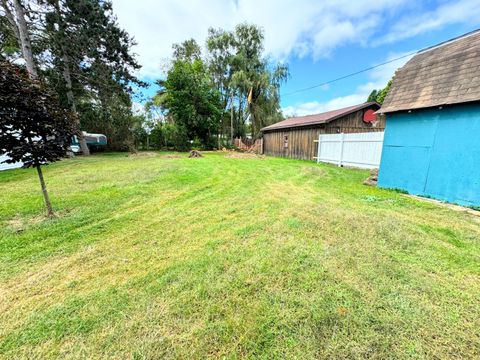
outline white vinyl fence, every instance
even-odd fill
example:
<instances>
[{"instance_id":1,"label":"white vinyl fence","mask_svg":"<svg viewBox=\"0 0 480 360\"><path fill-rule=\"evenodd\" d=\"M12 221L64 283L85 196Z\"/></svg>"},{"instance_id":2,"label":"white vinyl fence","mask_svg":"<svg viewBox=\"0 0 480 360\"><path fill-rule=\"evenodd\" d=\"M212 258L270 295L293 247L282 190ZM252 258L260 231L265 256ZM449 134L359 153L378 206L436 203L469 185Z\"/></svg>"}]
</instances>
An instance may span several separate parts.
<instances>
[{"instance_id":1,"label":"white vinyl fence","mask_svg":"<svg viewBox=\"0 0 480 360\"><path fill-rule=\"evenodd\" d=\"M384 132L367 132L369 133L333 134L321 134L316 142L318 143L318 150L316 158L317 162L324 162L336 164L339 166L345 166L370 169L379 167L381 156L384 136Z\"/></svg>"}]
</instances>

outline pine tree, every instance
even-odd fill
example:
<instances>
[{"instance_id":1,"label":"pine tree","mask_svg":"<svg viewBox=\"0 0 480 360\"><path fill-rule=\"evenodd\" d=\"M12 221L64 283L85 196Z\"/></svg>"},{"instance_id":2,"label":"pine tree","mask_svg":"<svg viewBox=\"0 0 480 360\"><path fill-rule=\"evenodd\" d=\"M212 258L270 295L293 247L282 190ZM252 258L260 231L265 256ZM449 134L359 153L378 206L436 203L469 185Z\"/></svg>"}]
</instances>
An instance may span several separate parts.
<instances>
[{"instance_id":1,"label":"pine tree","mask_svg":"<svg viewBox=\"0 0 480 360\"><path fill-rule=\"evenodd\" d=\"M91 130L103 132L108 136L110 146L119 147L121 142L128 142L132 135L129 131L128 119L131 115L131 101L132 85L144 86L132 73L140 67L131 53L131 48L135 43L125 31L120 29L113 14L111 2L95 0L48 0L50 12L46 16L49 39L55 57L53 70L50 74L53 78L63 78L64 82L57 89L71 108L79 111L82 122Z\"/></svg>"},{"instance_id":2,"label":"pine tree","mask_svg":"<svg viewBox=\"0 0 480 360\"><path fill-rule=\"evenodd\" d=\"M124 30L120 29L113 13L111 1L95 0L0 0L2 16L0 20L0 39L5 41L0 48L0 56L14 60L18 48L31 76L53 86L59 96L62 106L78 113L74 121L80 120L84 129L92 131L104 129L111 140L120 142L132 136L128 122L133 120L130 115L132 87L145 85L132 74L140 67L130 50L135 42ZM90 153L78 125L77 136L84 154Z\"/></svg>"}]
</instances>

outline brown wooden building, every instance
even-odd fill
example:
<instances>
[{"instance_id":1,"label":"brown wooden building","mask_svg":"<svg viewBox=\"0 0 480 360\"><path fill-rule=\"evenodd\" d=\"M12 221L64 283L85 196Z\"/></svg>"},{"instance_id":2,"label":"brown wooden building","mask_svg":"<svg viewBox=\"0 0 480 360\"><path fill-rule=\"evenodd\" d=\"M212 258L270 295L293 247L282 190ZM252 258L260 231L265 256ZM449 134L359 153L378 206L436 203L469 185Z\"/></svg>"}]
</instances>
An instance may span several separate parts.
<instances>
[{"instance_id":1,"label":"brown wooden building","mask_svg":"<svg viewBox=\"0 0 480 360\"><path fill-rule=\"evenodd\" d=\"M375 102L371 102L362 104L319 114L290 118L269 126L262 129L263 135L263 150L265 155L285 157L307 160L313 160L317 150L314 140L318 140L320 134L350 133L383 131L385 127L385 117L374 114L381 106Z\"/></svg>"}]
</instances>

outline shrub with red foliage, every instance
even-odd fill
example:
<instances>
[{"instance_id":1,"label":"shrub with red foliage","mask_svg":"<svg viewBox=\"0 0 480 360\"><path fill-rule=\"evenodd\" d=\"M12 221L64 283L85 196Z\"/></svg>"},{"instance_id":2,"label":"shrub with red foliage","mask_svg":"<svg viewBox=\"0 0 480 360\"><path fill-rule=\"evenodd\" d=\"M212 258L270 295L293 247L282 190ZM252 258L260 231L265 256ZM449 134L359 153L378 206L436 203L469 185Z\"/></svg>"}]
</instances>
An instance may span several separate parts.
<instances>
[{"instance_id":1,"label":"shrub with red foliage","mask_svg":"<svg viewBox=\"0 0 480 360\"><path fill-rule=\"evenodd\" d=\"M66 155L70 145L72 136L75 132L75 115L61 108L57 96L51 92L39 82L31 79L26 71L20 67L5 61L0 60L0 153L6 154L9 158L6 162L11 163L22 161L25 167L36 167L49 217L54 215L43 176L41 166L59 160Z\"/></svg>"},{"instance_id":2,"label":"shrub with red foliage","mask_svg":"<svg viewBox=\"0 0 480 360\"><path fill-rule=\"evenodd\" d=\"M0 61L0 153L4 153L11 158L5 162L12 162L22 161L26 167L34 167L59 160L67 154L75 128L73 118L74 114L60 107L57 96L39 82L29 78L28 73L22 68L5 61Z\"/></svg>"}]
</instances>

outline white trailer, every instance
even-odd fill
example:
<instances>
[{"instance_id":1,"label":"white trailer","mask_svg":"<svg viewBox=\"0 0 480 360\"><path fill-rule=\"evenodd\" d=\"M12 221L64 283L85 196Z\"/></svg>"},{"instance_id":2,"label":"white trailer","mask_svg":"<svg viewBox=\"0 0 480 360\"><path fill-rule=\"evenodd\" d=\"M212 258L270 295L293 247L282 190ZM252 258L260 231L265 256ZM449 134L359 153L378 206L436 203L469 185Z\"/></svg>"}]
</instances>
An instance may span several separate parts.
<instances>
[{"instance_id":1,"label":"white trailer","mask_svg":"<svg viewBox=\"0 0 480 360\"><path fill-rule=\"evenodd\" d=\"M0 154L0 171L5 170L19 168L23 166L23 164L22 162L10 163L5 163L4 161L9 159L9 157L8 156L4 154Z\"/></svg>"}]
</instances>

